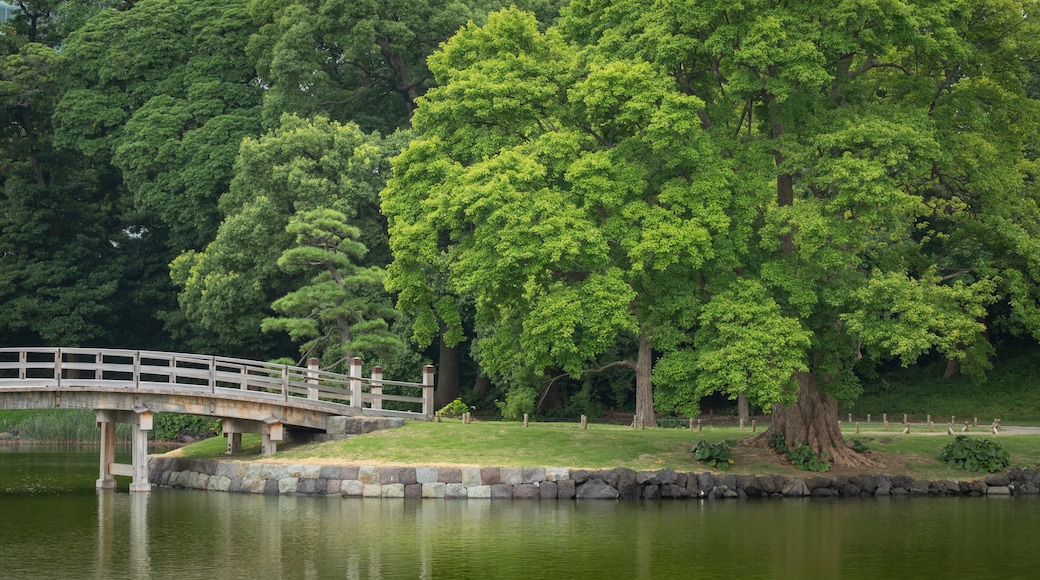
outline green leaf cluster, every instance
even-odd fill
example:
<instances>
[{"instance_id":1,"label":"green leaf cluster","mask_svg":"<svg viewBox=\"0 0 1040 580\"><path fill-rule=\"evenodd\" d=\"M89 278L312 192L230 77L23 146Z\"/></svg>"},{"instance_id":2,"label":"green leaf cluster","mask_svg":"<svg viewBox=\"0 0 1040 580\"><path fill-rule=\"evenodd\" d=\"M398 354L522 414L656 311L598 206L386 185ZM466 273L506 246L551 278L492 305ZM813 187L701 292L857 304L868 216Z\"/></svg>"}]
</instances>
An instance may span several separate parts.
<instances>
[{"instance_id":1,"label":"green leaf cluster","mask_svg":"<svg viewBox=\"0 0 1040 580\"><path fill-rule=\"evenodd\" d=\"M728 469L734 462L731 446L731 442L725 441L710 443L702 439L690 450L693 454L695 460L703 462L709 467L718 469L724 471Z\"/></svg>"},{"instance_id":2,"label":"green leaf cluster","mask_svg":"<svg viewBox=\"0 0 1040 580\"><path fill-rule=\"evenodd\" d=\"M997 443L988 439L971 437L959 435L949 444L943 447L939 452L938 459L945 462L951 467L974 472L998 472L1010 466L1010 455Z\"/></svg>"}]
</instances>

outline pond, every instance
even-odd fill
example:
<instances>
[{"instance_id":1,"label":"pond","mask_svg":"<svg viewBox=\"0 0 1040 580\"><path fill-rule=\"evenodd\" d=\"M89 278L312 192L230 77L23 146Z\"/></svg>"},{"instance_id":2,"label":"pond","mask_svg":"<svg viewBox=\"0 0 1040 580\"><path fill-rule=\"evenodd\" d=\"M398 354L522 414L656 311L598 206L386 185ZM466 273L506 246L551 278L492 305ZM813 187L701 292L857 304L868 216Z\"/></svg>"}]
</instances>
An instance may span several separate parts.
<instances>
[{"instance_id":1,"label":"pond","mask_svg":"<svg viewBox=\"0 0 1040 580\"><path fill-rule=\"evenodd\" d=\"M0 448L0 573L5 578L581 578L866 578L1037 577L1035 546L1040 533L1040 498L907 498L632 501L421 500L252 495L166 489L130 494L123 477L118 491L96 492L97 449Z\"/></svg>"}]
</instances>

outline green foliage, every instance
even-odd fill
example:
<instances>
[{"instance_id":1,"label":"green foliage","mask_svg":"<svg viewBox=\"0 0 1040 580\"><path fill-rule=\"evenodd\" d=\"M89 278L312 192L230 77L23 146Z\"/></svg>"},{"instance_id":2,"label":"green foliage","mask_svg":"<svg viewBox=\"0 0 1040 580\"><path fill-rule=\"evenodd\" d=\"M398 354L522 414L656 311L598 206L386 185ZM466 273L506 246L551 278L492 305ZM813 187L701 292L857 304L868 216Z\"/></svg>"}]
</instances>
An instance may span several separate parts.
<instances>
[{"instance_id":1,"label":"green foliage","mask_svg":"<svg viewBox=\"0 0 1040 580\"><path fill-rule=\"evenodd\" d=\"M157 413L154 418L152 435L156 440L169 441L177 441L180 436L184 435L205 437L208 433L218 434L221 430L221 420L209 417L172 413Z\"/></svg>"},{"instance_id":2,"label":"green foliage","mask_svg":"<svg viewBox=\"0 0 1040 580\"><path fill-rule=\"evenodd\" d=\"M946 462L950 467L976 472L998 472L1010 466L1010 455L997 443L985 438L975 438L962 435L958 435L955 440L942 448L938 455L939 460Z\"/></svg>"},{"instance_id":3,"label":"green foliage","mask_svg":"<svg viewBox=\"0 0 1040 580\"><path fill-rule=\"evenodd\" d=\"M869 447L859 439L852 439L852 448L855 452L860 454L865 453L869 451Z\"/></svg>"},{"instance_id":4,"label":"green foliage","mask_svg":"<svg viewBox=\"0 0 1040 580\"><path fill-rule=\"evenodd\" d=\"M822 458L818 453L809 446L807 442L804 442L788 451L787 456L791 462L795 467L801 470L817 472L828 472L831 466L824 455Z\"/></svg>"},{"instance_id":5,"label":"green foliage","mask_svg":"<svg viewBox=\"0 0 1040 580\"><path fill-rule=\"evenodd\" d=\"M441 408L438 412L442 417L457 417L462 415L465 413L470 412L471 408L470 406L465 404L460 398L456 398L450 403Z\"/></svg>"},{"instance_id":6,"label":"green foliage","mask_svg":"<svg viewBox=\"0 0 1040 580\"><path fill-rule=\"evenodd\" d=\"M505 402L495 401L504 419L513 420L519 420L523 418L524 414L530 415L534 412L538 391L532 387L525 385L522 385L511 388L506 394L506 398Z\"/></svg>"},{"instance_id":7,"label":"green foliage","mask_svg":"<svg viewBox=\"0 0 1040 580\"><path fill-rule=\"evenodd\" d=\"M356 356L373 360L392 362L405 348L404 342L390 330L389 322L396 314L383 290L384 270L376 266L364 268L358 265L368 249L357 240L361 230L348 224L344 213L325 208L320 208L299 213L291 218L286 228L288 233L295 234L296 243L280 256L277 264L286 274L295 275L319 271L304 285L273 302L272 309L283 316L264 319L261 326L264 331L286 331L294 342L301 342L302 357L319 356L334 366L337 361L346 361Z\"/></svg>"},{"instance_id":8,"label":"green foliage","mask_svg":"<svg viewBox=\"0 0 1040 580\"><path fill-rule=\"evenodd\" d=\"M313 228L303 216L335 216L340 242L354 248L355 264L364 268L383 266L388 258L383 220L378 211L378 193L389 171L388 157L399 150L401 135L386 139L363 133L355 124L342 125L321 117L305 119L286 114L279 126L257 139L243 140L229 191L221 197L220 208L225 217L214 240L202 252L186 251L171 264L170 277L181 290L178 299L188 321L204 340L233 352L269 349L273 338L260 332L263 319L272 317L271 303L302 288L318 284L317 279L294 275L278 264L284 253L283 265L299 274L306 253L321 252L323 265L346 257L339 249L324 250L309 244L306 230ZM294 337L321 335L329 328L314 322L314 328L295 327ZM296 306L316 305L318 296L296 295ZM386 300L384 292L372 293L373 305ZM305 319L312 314L302 312L289 318ZM362 253L354 243L361 243L367 251ZM324 265L325 276L334 276Z\"/></svg>"},{"instance_id":9,"label":"green foliage","mask_svg":"<svg viewBox=\"0 0 1040 580\"><path fill-rule=\"evenodd\" d=\"M102 164L111 162L119 171L137 209L159 219L169 235L168 243L174 251L201 247L213 237L219 222L217 200L231 179L233 163L241 139L260 131L260 100L264 90L255 80L255 67L245 54L246 41L256 28L247 11L247 0L140 0L126 11L101 10L73 33L61 49L60 60L64 74L64 92L54 114L57 142Z\"/></svg>"},{"instance_id":10,"label":"green foliage","mask_svg":"<svg viewBox=\"0 0 1040 580\"><path fill-rule=\"evenodd\" d=\"M775 451L778 455L787 455L789 451L786 443L785 436L781 433L775 432L770 436L769 443L769 447Z\"/></svg>"},{"instance_id":11,"label":"green foliage","mask_svg":"<svg viewBox=\"0 0 1040 580\"><path fill-rule=\"evenodd\" d=\"M709 467L721 470L727 470L734 462L731 447L731 442L726 441L710 443L702 439L690 450L694 455L694 459L706 463Z\"/></svg>"}]
</instances>

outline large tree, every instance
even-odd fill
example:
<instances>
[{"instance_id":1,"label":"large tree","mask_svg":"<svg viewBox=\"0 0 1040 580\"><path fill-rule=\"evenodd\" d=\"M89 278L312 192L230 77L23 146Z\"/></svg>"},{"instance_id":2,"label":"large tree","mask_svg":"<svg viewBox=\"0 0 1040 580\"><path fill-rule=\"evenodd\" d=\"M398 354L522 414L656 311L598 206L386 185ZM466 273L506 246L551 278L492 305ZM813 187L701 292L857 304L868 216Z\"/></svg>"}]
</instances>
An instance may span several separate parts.
<instances>
[{"instance_id":1,"label":"large tree","mask_svg":"<svg viewBox=\"0 0 1040 580\"><path fill-rule=\"evenodd\" d=\"M244 49L255 28L247 11L247 0L141 0L125 11L101 10L68 38L59 54L64 75L64 93L54 115L59 144L81 153L97 164L112 163L120 173L149 229L163 228L174 255L187 248L199 248L213 239L219 220L217 201L231 179L233 162L242 138L260 132L260 102L264 88L257 82L255 68Z\"/></svg>"},{"instance_id":2,"label":"large tree","mask_svg":"<svg viewBox=\"0 0 1040 580\"><path fill-rule=\"evenodd\" d=\"M386 133L407 125L418 100L433 84L433 78L426 64L426 58L469 20L483 21L486 12L508 4L499 0L351 0L254 1L250 10L260 29L249 43L249 54L255 60L261 81L267 88L264 103L265 118L273 124L284 111L306 116L320 114L342 122L353 121L366 130L379 130ZM520 5L536 10L547 19L555 16L558 0L524 0Z\"/></svg>"},{"instance_id":3,"label":"large tree","mask_svg":"<svg viewBox=\"0 0 1040 580\"><path fill-rule=\"evenodd\" d=\"M1002 269L993 252L1014 245L1036 246L1035 133L1037 105L1024 95L1025 63L1036 56L1035 2L855 0L777 2L758 0L736 4L682 0L574 0L562 26L573 38L621 54L648 59L673 75L678 91L701 98L704 105L689 111L726 154L734 193L753 199L759 214L758 235L732 279L739 289L752 279L764 301L776 303L784 316L796 318L812 338L804 352L806 368L794 372L795 404L775 406L772 426L762 439L779 432L791 446L806 441L839 464L865 461L845 447L838 426L835 397L854 397L858 389L853 370L858 360L898 355L906 364L933 348L954 359L979 351L987 305L999 298L998 287L1010 278L1035 277L1035 268ZM689 343L698 387L736 393L742 358L722 363L732 371L726 379L715 370L718 348L755 343L733 332L725 342L716 340L720 320L733 330L734 316L719 318L707 311L699 322L704 326ZM983 232L995 232L1005 241L993 245L972 242ZM1032 308L1029 298L1016 310L1024 314ZM740 290L712 297L730 301Z\"/></svg>"},{"instance_id":4,"label":"large tree","mask_svg":"<svg viewBox=\"0 0 1040 580\"><path fill-rule=\"evenodd\" d=\"M383 267L389 260L384 219L379 212L378 195L389 172L388 158L399 151L406 133L385 139L376 134L366 134L353 124L341 124L322 117L307 119L285 114L279 126L256 139L243 140L229 191L220 198L220 210L224 217L215 239L202 251L186 251L171 266L172 279L181 289L178 299L192 327L198 332L199 346L243 354L266 355L274 345L273 337L261 332L262 319L272 317L271 303L304 285L301 280L279 267L279 258L297 243L297 234L287 229L293 217L317 210L330 210L340 213L351 227L359 229L357 239L368 251L358 265Z\"/></svg>"},{"instance_id":5,"label":"large tree","mask_svg":"<svg viewBox=\"0 0 1040 580\"><path fill-rule=\"evenodd\" d=\"M714 148L690 111L704 106L698 98L680 94L648 64L577 50L552 29L542 34L533 16L513 9L492 14L484 27L470 24L428 60L439 86L429 91L414 117L417 136L394 164L394 175L383 194L383 209L389 220L394 261L389 270L388 288L400 291L399 307L415 314L418 339L427 339L446 326L458 332L458 301L472 301L476 314L476 352L483 368L498 377L513 380L555 368L577 375L623 337L634 337L635 351L621 363L635 370L636 427L656 426L651 381L652 343L691 299L683 290L709 260L727 260L728 249L717 250L714 237L729 231L727 177Z\"/></svg>"}]
</instances>

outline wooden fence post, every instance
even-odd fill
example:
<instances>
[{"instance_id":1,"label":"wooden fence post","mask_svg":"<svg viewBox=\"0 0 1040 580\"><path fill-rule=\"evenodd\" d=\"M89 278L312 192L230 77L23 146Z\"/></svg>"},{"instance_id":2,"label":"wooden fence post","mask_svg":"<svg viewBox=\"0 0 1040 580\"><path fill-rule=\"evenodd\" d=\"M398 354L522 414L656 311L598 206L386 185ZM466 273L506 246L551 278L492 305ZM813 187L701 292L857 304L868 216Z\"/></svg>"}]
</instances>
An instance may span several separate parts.
<instances>
[{"instance_id":1,"label":"wooden fence post","mask_svg":"<svg viewBox=\"0 0 1040 580\"><path fill-rule=\"evenodd\" d=\"M371 409L382 409L382 386L383 370L381 366L373 366L371 370L371 388L372 398Z\"/></svg>"},{"instance_id":2,"label":"wooden fence post","mask_svg":"<svg viewBox=\"0 0 1040 580\"><path fill-rule=\"evenodd\" d=\"M351 391L351 407L355 408L360 410L363 406L362 401L363 396L361 379L362 375L362 360L358 357L353 357L349 366L349 371Z\"/></svg>"},{"instance_id":3,"label":"wooden fence post","mask_svg":"<svg viewBox=\"0 0 1040 580\"><path fill-rule=\"evenodd\" d=\"M435 369L433 365L426 365L423 369L423 390L422 394L423 398L423 414L426 420L431 420L435 414L434 403L434 383Z\"/></svg>"},{"instance_id":4,"label":"wooden fence post","mask_svg":"<svg viewBox=\"0 0 1040 580\"><path fill-rule=\"evenodd\" d=\"M307 362L308 366L307 382L310 384L315 385L315 387L308 387L308 399L315 400L319 399L317 386L318 384L319 358L309 358Z\"/></svg>"}]
</instances>

